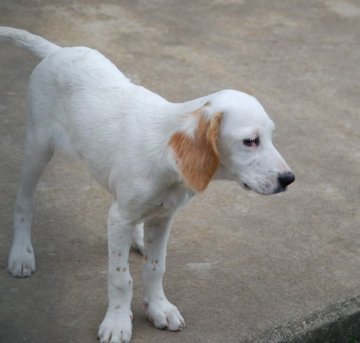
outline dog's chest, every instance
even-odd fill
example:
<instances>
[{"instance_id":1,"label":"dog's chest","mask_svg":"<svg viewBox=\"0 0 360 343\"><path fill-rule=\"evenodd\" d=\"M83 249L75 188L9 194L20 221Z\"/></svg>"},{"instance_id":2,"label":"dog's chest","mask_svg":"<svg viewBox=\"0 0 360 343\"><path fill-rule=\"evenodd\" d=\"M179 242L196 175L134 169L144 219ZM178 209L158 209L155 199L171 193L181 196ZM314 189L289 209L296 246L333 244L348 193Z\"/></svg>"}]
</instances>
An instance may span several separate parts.
<instances>
[{"instance_id":1,"label":"dog's chest","mask_svg":"<svg viewBox=\"0 0 360 343\"><path fill-rule=\"evenodd\" d=\"M143 219L148 219L154 217L162 217L167 216L176 211L176 209L184 205L194 196L194 192L184 187L183 184L176 184L167 188L167 189L153 197L146 205L146 210Z\"/></svg>"}]
</instances>

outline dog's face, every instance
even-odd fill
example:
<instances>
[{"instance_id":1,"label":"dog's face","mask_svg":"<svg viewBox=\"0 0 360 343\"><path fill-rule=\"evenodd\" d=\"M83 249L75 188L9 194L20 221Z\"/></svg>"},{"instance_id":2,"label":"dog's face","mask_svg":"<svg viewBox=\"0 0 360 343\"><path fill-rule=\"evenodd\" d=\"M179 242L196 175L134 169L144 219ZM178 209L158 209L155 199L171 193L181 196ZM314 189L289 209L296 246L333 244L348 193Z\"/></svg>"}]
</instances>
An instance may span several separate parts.
<instances>
[{"instance_id":1,"label":"dog's face","mask_svg":"<svg viewBox=\"0 0 360 343\"><path fill-rule=\"evenodd\" d=\"M181 131L172 136L169 143L174 152L179 171L183 178L185 183L196 191L201 191L205 189L210 181L215 176L236 181L246 188L265 195L274 194L285 190L288 185L293 182L295 178L289 167L279 153L272 144L272 136L275 126L258 101L253 97L241 92L230 90L226 90L209 96L208 101L201 107L195 111L185 116L185 118L190 118L190 129L187 128L187 132Z\"/></svg>"},{"instance_id":2,"label":"dog's face","mask_svg":"<svg viewBox=\"0 0 360 343\"><path fill-rule=\"evenodd\" d=\"M267 195L285 191L287 186L295 180L294 176L289 167L272 143L272 134L275 128L274 124L268 116L259 102L254 98L244 93L233 91L226 91L214 104L215 107L219 106L221 102L225 107L218 139L218 143L220 155L220 165L224 168L231 178L236 180L247 189L249 189L261 194Z\"/></svg>"}]
</instances>

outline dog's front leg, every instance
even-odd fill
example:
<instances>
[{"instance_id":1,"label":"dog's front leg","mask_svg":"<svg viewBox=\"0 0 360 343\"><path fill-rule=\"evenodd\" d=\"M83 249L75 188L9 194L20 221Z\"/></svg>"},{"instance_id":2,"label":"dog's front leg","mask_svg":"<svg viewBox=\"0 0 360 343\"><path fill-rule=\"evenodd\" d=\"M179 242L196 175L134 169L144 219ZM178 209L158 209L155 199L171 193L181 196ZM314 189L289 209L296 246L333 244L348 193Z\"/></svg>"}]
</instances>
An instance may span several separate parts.
<instances>
[{"instance_id":1,"label":"dog's front leg","mask_svg":"<svg viewBox=\"0 0 360 343\"><path fill-rule=\"evenodd\" d=\"M109 254L108 277L108 309L104 319L99 329L98 335L101 343L127 343L131 340L132 326L132 322L131 304L132 296L132 278L129 271L128 258L134 224L128 220L125 214L120 211L117 203L113 203L110 209L108 219L108 248Z\"/></svg>"},{"instance_id":2,"label":"dog's front leg","mask_svg":"<svg viewBox=\"0 0 360 343\"><path fill-rule=\"evenodd\" d=\"M167 300L163 290L163 276L165 272L166 250L171 227L171 216L167 217L157 217L149 220L144 224L145 246L145 263L143 275L144 287L144 303L146 314L149 320L153 322L155 327L161 329L168 329L172 331L179 331L185 325L184 320L177 308Z\"/></svg>"}]
</instances>

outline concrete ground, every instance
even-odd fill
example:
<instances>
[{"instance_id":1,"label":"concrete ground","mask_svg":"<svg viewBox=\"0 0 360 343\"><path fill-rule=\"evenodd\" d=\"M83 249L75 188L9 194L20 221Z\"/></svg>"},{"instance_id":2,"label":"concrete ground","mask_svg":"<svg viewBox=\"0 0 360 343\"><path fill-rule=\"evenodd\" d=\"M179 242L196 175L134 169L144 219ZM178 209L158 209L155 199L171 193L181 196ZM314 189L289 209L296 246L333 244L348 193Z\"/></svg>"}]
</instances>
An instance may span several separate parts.
<instances>
[{"instance_id":1,"label":"concrete ground","mask_svg":"<svg viewBox=\"0 0 360 343\"><path fill-rule=\"evenodd\" d=\"M110 1L0 0L0 24L27 29L65 46L82 45L97 48L112 60L131 79L173 101L185 101L225 88L251 90L263 104L277 125L274 141L296 174L296 181L285 194L264 197L243 191L236 183L216 182L177 215L168 250L168 266L165 283L168 298L181 310L187 325L180 334L154 330L142 315L141 256L131 254L131 268L135 283L133 304L134 320L133 343L170 342L281 342L300 341L313 329L359 311L360 279L360 112L360 3L356 0L295 0L291 1L239 0L164 0ZM51 163L38 187L33 240L37 261L37 271L31 279L15 280L5 272L7 255L11 240L12 212L20 174L26 120L24 99L27 78L38 60L26 52L5 44L0 44L0 262L0 343L96 342L96 332L106 310L106 216L110 198L91 178L84 167L75 160L57 156ZM338 332L316 342L355 342L356 332Z\"/></svg>"}]
</instances>

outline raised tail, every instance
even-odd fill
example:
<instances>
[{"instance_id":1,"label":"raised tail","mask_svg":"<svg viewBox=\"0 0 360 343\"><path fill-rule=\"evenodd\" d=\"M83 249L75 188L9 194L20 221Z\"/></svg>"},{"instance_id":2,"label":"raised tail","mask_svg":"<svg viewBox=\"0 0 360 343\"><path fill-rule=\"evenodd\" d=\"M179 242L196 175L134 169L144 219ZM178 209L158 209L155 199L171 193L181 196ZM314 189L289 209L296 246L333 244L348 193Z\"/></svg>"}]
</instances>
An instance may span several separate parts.
<instances>
[{"instance_id":1,"label":"raised tail","mask_svg":"<svg viewBox=\"0 0 360 343\"><path fill-rule=\"evenodd\" d=\"M61 48L59 46L37 35L31 33L24 30L8 27L0 27L0 41L7 41L21 48L23 48L31 52L35 55L41 58L44 58L56 50Z\"/></svg>"}]
</instances>

